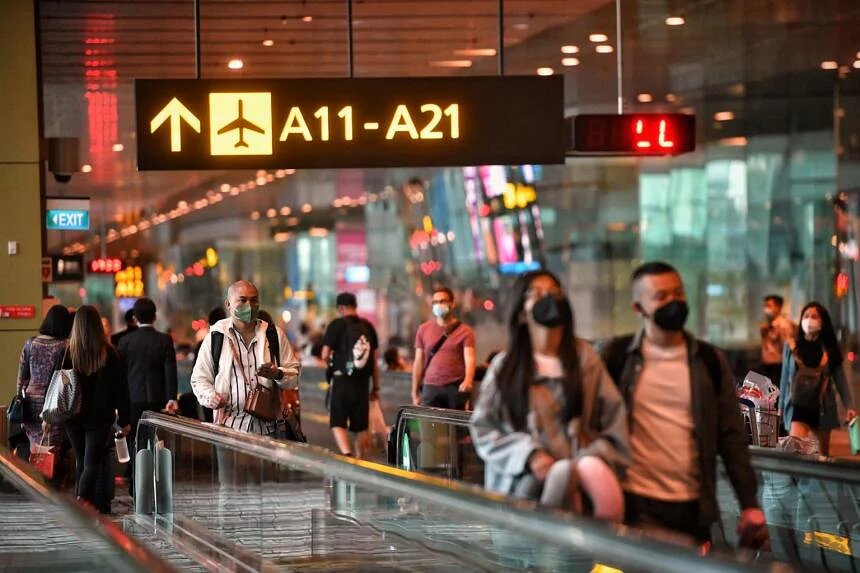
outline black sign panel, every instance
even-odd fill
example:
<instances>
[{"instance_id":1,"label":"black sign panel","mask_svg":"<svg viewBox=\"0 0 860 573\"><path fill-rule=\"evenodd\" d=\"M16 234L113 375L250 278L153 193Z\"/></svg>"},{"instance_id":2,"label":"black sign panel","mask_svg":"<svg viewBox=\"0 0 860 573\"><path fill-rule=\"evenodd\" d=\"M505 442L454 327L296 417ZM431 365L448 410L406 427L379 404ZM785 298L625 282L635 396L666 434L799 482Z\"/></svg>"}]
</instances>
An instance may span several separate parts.
<instances>
[{"instance_id":1,"label":"black sign panel","mask_svg":"<svg viewBox=\"0 0 860 573\"><path fill-rule=\"evenodd\" d=\"M84 259L83 255L51 255L53 277L52 282L82 282L84 279Z\"/></svg>"},{"instance_id":2,"label":"black sign panel","mask_svg":"<svg viewBox=\"0 0 860 573\"><path fill-rule=\"evenodd\" d=\"M139 170L259 168L312 168L453 166L483 164L551 164L564 162L563 77L511 77L225 80L136 80L135 87Z\"/></svg>"},{"instance_id":3,"label":"black sign panel","mask_svg":"<svg viewBox=\"0 0 860 573\"><path fill-rule=\"evenodd\" d=\"M576 153L628 155L675 155L695 150L695 116L684 114L587 114L574 117L574 124L572 148Z\"/></svg>"}]
</instances>

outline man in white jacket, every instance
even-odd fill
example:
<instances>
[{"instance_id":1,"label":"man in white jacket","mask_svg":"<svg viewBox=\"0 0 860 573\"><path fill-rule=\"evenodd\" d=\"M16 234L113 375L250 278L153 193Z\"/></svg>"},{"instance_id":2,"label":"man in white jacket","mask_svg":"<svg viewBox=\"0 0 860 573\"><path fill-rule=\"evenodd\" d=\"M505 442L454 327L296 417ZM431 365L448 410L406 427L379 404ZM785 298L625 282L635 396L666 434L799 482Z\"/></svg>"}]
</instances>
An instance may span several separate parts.
<instances>
[{"instance_id":1,"label":"man in white jacket","mask_svg":"<svg viewBox=\"0 0 860 573\"><path fill-rule=\"evenodd\" d=\"M257 289L251 282L239 281L229 287L225 304L228 317L214 324L204 340L191 376L191 385L200 404L214 409L214 423L236 430L263 435L273 435L276 428L275 422L264 421L244 411L247 395L258 384L271 389L274 384L283 388L297 388L300 371L300 365L284 332L276 327L278 346L274 351L278 353L278 359L274 359L266 333L269 325L256 317L259 310L259 297ZM216 365L213 353L213 339L221 339L221 348Z\"/></svg>"}]
</instances>

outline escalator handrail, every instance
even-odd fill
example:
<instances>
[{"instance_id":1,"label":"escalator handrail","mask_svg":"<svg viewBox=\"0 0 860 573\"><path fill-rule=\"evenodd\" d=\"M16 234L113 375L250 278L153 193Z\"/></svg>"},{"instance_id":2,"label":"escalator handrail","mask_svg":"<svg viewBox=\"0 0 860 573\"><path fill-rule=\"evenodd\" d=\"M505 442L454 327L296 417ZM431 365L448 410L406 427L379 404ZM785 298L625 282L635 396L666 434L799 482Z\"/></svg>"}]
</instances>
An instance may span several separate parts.
<instances>
[{"instance_id":1,"label":"escalator handrail","mask_svg":"<svg viewBox=\"0 0 860 573\"><path fill-rule=\"evenodd\" d=\"M171 566L146 547L127 535L122 529L107 518L92 511L85 509L65 496L53 490L45 484L40 474L20 460L5 447L0 446L0 475L28 497L39 504L53 507L59 511L65 526L71 528L78 528L106 542L118 555L119 563L115 563L117 570L145 573L177 573L176 569Z\"/></svg>"},{"instance_id":2,"label":"escalator handrail","mask_svg":"<svg viewBox=\"0 0 860 573\"><path fill-rule=\"evenodd\" d=\"M749 449L753 465L756 469L805 478L815 479L851 485L860 485L860 462L854 460L819 457L815 458L798 456L789 452L779 451L773 448L750 446ZM399 432L401 420L416 419L429 422L434 421L468 427L471 413L467 411L452 410L419 406L402 406L398 412L395 430Z\"/></svg>"},{"instance_id":3,"label":"escalator handrail","mask_svg":"<svg viewBox=\"0 0 860 573\"><path fill-rule=\"evenodd\" d=\"M148 411L143 414L138 426L138 437L150 429L165 431L236 451L267 461L286 465L299 470L332 477L357 484L371 491L386 490L460 513L479 516L490 525L498 526L556 546L594 554L594 547L600 547L600 554L610 556L614 565L624 568L684 573L694 569L699 573L737 571L741 568L759 572L777 569L721 556L713 556L703 559L693 550L650 537L642 532L619 525L610 525L541 508L529 501L510 499L474 485L450 481L381 464L338 455L324 448L302 443L280 441L268 437L241 432L187 418L166 415Z\"/></svg>"}]
</instances>

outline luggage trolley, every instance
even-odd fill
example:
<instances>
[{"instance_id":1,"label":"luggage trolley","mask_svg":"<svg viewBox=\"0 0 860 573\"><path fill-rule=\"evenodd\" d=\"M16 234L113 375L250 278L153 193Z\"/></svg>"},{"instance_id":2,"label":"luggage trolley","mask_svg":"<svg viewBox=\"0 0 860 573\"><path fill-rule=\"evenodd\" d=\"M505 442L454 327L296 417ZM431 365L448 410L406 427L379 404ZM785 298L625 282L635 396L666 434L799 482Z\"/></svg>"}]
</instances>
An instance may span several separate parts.
<instances>
[{"instance_id":1,"label":"luggage trolley","mask_svg":"<svg viewBox=\"0 0 860 573\"><path fill-rule=\"evenodd\" d=\"M777 443L778 435L779 416L777 410L768 410L758 407L750 400L743 398L739 398L739 407L749 439L751 445L763 447L776 447Z\"/></svg>"}]
</instances>

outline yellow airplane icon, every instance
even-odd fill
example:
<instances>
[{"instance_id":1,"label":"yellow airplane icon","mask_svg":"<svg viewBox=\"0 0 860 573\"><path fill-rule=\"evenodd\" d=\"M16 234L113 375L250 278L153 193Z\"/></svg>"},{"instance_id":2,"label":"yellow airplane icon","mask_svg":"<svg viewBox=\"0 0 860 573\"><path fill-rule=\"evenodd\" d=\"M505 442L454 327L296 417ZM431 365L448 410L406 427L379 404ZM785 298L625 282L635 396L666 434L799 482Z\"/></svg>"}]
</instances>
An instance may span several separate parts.
<instances>
[{"instance_id":1,"label":"yellow airplane icon","mask_svg":"<svg viewBox=\"0 0 860 573\"><path fill-rule=\"evenodd\" d=\"M244 118L243 103L243 99L238 99L238 116L235 120L218 130L218 135L222 135L231 131L239 130L239 139L234 145L235 148L244 147L249 147L247 143L244 139L244 132L246 129L257 133L264 134L265 130Z\"/></svg>"},{"instance_id":2,"label":"yellow airplane icon","mask_svg":"<svg viewBox=\"0 0 860 573\"><path fill-rule=\"evenodd\" d=\"M214 156L271 155L273 151L272 146L272 123L271 92L254 92L230 93L216 92L209 94L210 106L210 153Z\"/></svg>"}]
</instances>

